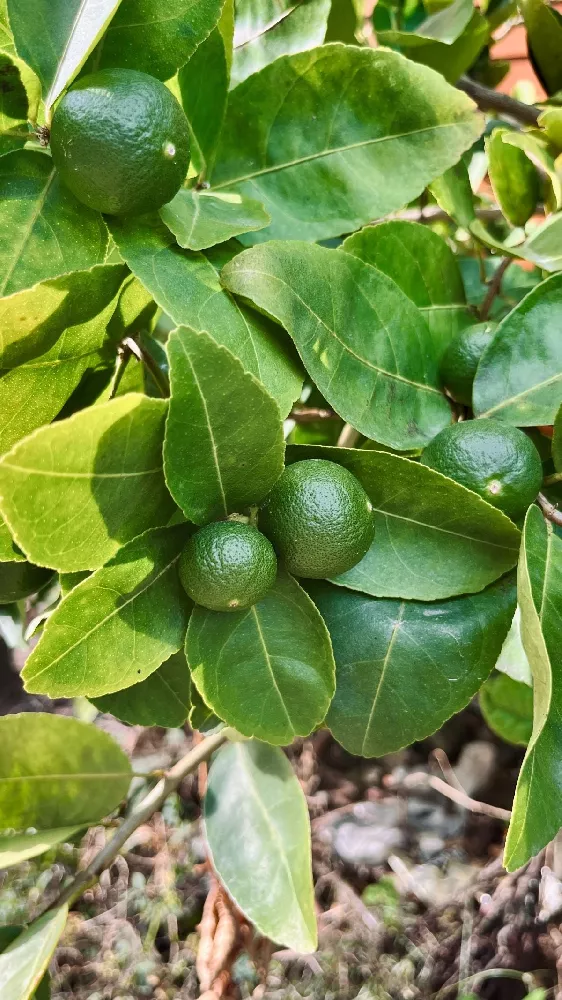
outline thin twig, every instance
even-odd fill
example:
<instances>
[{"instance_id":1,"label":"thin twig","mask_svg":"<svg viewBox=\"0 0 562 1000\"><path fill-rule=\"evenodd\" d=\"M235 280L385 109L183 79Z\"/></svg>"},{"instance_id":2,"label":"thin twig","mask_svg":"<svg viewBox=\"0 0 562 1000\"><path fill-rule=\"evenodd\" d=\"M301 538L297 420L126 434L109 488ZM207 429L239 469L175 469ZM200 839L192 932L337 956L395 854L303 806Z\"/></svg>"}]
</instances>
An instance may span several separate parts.
<instances>
[{"instance_id":1,"label":"thin twig","mask_svg":"<svg viewBox=\"0 0 562 1000\"><path fill-rule=\"evenodd\" d=\"M289 414L289 419L293 420L297 423L307 423L322 420L328 420L339 419L337 414L332 410L313 407L294 407Z\"/></svg>"},{"instance_id":2,"label":"thin twig","mask_svg":"<svg viewBox=\"0 0 562 1000\"><path fill-rule=\"evenodd\" d=\"M168 796L176 790L186 776L196 770L202 762L208 760L215 751L232 737L234 730L226 727L207 737L176 763L147 795L132 810L113 836L98 853L87 867L76 876L73 880L46 909L53 909L67 902L72 904L84 891L95 883L100 873L110 866L126 842L135 831L149 820L156 811L160 809Z\"/></svg>"},{"instance_id":3,"label":"thin twig","mask_svg":"<svg viewBox=\"0 0 562 1000\"><path fill-rule=\"evenodd\" d=\"M368 225L375 226L390 221L412 221L420 223L449 222L453 221L448 213L436 205L428 205L421 208L404 209L372 221ZM504 218L502 211L497 205L484 208L476 208L475 213L476 217L485 221L498 221Z\"/></svg>"},{"instance_id":4,"label":"thin twig","mask_svg":"<svg viewBox=\"0 0 562 1000\"><path fill-rule=\"evenodd\" d=\"M487 319L491 308L496 297L499 294L503 277L507 269L512 262L512 258L506 256L498 266L489 284L488 291L479 311L480 320L483 321Z\"/></svg>"},{"instance_id":5,"label":"thin twig","mask_svg":"<svg viewBox=\"0 0 562 1000\"><path fill-rule=\"evenodd\" d=\"M545 518L555 524L562 526L562 512L558 510L556 506L549 502L545 495L540 492L537 497L537 502Z\"/></svg>"},{"instance_id":6,"label":"thin twig","mask_svg":"<svg viewBox=\"0 0 562 1000\"><path fill-rule=\"evenodd\" d=\"M463 75L457 84L457 88L463 91L473 99L480 109L494 111L505 114L523 124L530 125L536 125L541 111L534 106L523 103L507 95L486 87Z\"/></svg>"},{"instance_id":7,"label":"thin twig","mask_svg":"<svg viewBox=\"0 0 562 1000\"><path fill-rule=\"evenodd\" d=\"M510 822L511 811L471 798L466 792L450 785L442 779L424 772L415 772L410 774L400 783L387 783L387 787L400 791L412 791L425 788L430 788L449 798L463 808L473 812L506 822Z\"/></svg>"},{"instance_id":8,"label":"thin twig","mask_svg":"<svg viewBox=\"0 0 562 1000\"><path fill-rule=\"evenodd\" d=\"M360 437L360 433L348 423L346 423L343 428L337 440L337 446L342 447L351 448L355 447Z\"/></svg>"}]
</instances>

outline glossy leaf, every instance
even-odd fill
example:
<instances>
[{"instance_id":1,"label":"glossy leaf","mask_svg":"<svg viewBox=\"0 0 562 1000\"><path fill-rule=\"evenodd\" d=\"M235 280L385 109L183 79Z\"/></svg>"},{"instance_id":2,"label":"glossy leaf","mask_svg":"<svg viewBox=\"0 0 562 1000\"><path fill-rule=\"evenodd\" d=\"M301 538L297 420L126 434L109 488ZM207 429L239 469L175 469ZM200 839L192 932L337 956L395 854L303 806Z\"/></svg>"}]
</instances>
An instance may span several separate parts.
<instances>
[{"instance_id":1,"label":"glossy leaf","mask_svg":"<svg viewBox=\"0 0 562 1000\"><path fill-rule=\"evenodd\" d=\"M473 596L465 596L430 604L411 601L383 600L336 588L327 583L316 584L309 589L326 623L332 639L336 664L336 692L327 717L327 723L336 739L350 752L369 757L393 752L433 733L452 715L469 703L493 668L510 623L515 605L515 582L508 578Z\"/></svg>"},{"instance_id":2,"label":"glossy leaf","mask_svg":"<svg viewBox=\"0 0 562 1000\"><path fill-rule=\"evenodd\" d=\"M498 673L490 677L485 683L480 691L479 702L482 713L487 724L500 738L510 743L526 746L531 738L533 723L533 695L531 687L520 681L514 680L506 674Z\"/></svg>"},{"instance_id":3,"label":"glossy leaf","mask_svg":"<svg viewBox=\"0 0 562 1000\"><path fill-rule=\"evenodd\" d=\"M70 274L44 282L27 289L0 299L0 368L7 369L20 365L43 354L50 349L65 330L79 326L94 319L115 296L127 274L127 268L117 265L97 266L85 271L74 271Z\"/></svg>"},{"instance_id":4,"label":"glossy leaf","mask_svg":"<svg viewBox=\"0 0 562 1000\"><path fill-rule=\"evenodd\" d=\"M322 44L326 33L331 4L330 0L299 0L295 3L285 0L279 3L274 0L237 0L233 60L231 78L233 87L281 56L308 50Z\"/></svg>"},{"instance_id":5,"label":"glossy leaf","mask_svg":"<svg viewBox=\"0 0 562 1000\"><path fill-rule=\"evenodd\" d=\"M522 643L520 629L520 610L517 606L512 623L495 666L496 670L506 675L515 681L527 684L528 686L532 686L532 678L529 663Z\"/></svg>"},{"instance_id":6,"label":"glossy leaf","mask_svg":"<svg viewBox=\"0 0 562 1000\"><path fill-rule=\"evenodd\" d=\"M206 249L245 232L261 229L270 223L270 216L259 202L235 193L215 193L210 191L182 188L174 198L160 210L161 219L175 236L179 245L185 249L196 250Z\"/></svg>"},{"instance_id":7,"label":"glossy leaf","mask_svg":"<svg viewBox=\"0 0 562 1000\"><path fill-rule=\"evenodd\" d=\"M17 150L0 158L0 295L5 296L70 271L83 270L105 261L108 242L107 230L100 215L80 204L57 177L50 157L43 153L26 150Z\"/></svg>"},{"instance_id":8,"label":"glossy leaf","mask_svg":"<svg viewBox=\"0 0 562 1000\"><path fill-rule=\"evenodd\" d=\"M562 207L562 178L559 174L557 160L557 150L550 144L542 130L536 129L529 129L524 131L512 130L505 134L503 141L522 150L539 169L543 175L546 174L546 188L544 197L548 211L553 211Z\"/></svg>"},{"instance_id":9,"label":"glossy leaf","mask_svg":"<svg viewBox=\"0 0 562 1000\"><path fill-rule=\"evenodd\" d=\"M254 377L244 371L241 364L229 351L219 345L207 334L182 327L170 335L167 348L170 361L171 395L164 446L164 466L166 479L170 492L189 520L201 525L244 510L264 499L283 470L284 446L282 423L277 405Z\"/></svg>"},{"instance_id":10,"label":"glossy leaf","mask_svg":"<svg viewBox=\"0 0 562 1000\"><path fill-rule=\"evenodd\" d=\"M529 53L536 72L547 93L552 94L562 88L562 68L559 56L562 39L562 18L557 10L544 0L519 0L518 7L523 17L527 34L527 41Z\"/></svg>"},{"instance_id":11,"label":"glossy leaf","mask_svg":"<svg viewBox=\"0 0 562 1000\"><path fill-rule=\"evenodd\" d=\"M554 838L562 824L562 791L560 761L560 749L562 742L561 712L562 694L559 666L559 658L562 639L562 540L555 535L552 525L545 522L538 508L532 505L527 514L522 542L518 579L518 599L521 611L521 635L533 676L534 706L533 732L518 779L504 855L504 863L509 871L517 870Z\"/></svg>"},{"instance_id":12,"label":"glossy leaf","mask_svg":"<svg viewBox=\"0 0 562 1000\"><path fill-rule=\"evenodd\" d=\"M361 481L373 504L375 513L375 538L370 550L358 565L335 580L339 585L380 597L392 597L428 601L479 591L514 566L517 560L520 533L513 523L500 512L460 485L417 462L385 452L314 446L292 446L287 449L287 461L292 462L305 458L323 458L343 464Z\"/></svg>"},{"instance_id":13,"label":"glossy leaf","mask_svg":"<svg viewBox=\"0 0 562 1000\"><path fill-rule=\"evenodd\" d=\"M222 279L228 288L283 324L292 337L307 370L330 405L363 434L397 450L422 446L451 421L450 406L438 387L437 363L427 325L409 298L386 275L349 254L299 242L272 242L266 246L253 248L234 258L223 270Z\"/></svg>"},{"instance_id":14,"label":"glossy leaf","mask_svg":"<svg viewBox=\"0 0 562 1000\"><path fill-rule=\"evenodd\" d=\"M7 0L0 0L0 51L13 56L15 53L15 49L12 32L9 24L7 6Z\"/></svg>"},{"instance_id":15,"label":"glossy leaf","mask_svg":"<svg viewBox=\"0 0 562 1000\"><path fill-rule=\"evenodd\" d=\"M174 654L144 680L124 690L90 700L100 712L112 714L122 721L133 725L150 726L159 726L171 728L180 727L188 718L191 708L191 676L183 651Z\"/></svg>"},{"instance_id":16,"label":"glossy leaf","mask_svg":"<svg viewBox=\"0 0 562 1000\"><path fill-rule=\"evenodd\" d=\"M68 913L68 905L65 904L47 912L35 921L14 940L0 955L0 989L3 1000L30 1000L41 983L59 939L64 929ZM35 998L39 1000L39 990Z\"/></svg>"},{"instance_id":17,"label":"glossy leaf","mask_svg":"<svg viewBox=\"0 0 562 1000\"><path fill-rule=\"evenodd\" d=\"M456 257L445 240L427 226L413 222L394 220L366 228L346 239L342 246L343 250L354 255L383 272L394 281L418 308L426 320L433 340L433 355L439 358L454 335L471 321L466 304L464 288Z\"/></svg>"},{"instance_id":18,"label":"glossy leaf","mask_svg":"<svg viewBox=\"0 0 562 1000\"><path fill-rule=\"evenodd\" d=\"M486 141L486 150L488 157L488 172L495 196L505 217L515 226L523 226L533 213L540 195L540 187L539 176L533 164L521 149L503 141L504 135L509 134L509 130L504 128L495 128Z\"/></svg>"},{"instance_id":19,"label":"glossy leaf","mask_svg":"<svg viewBox=\"0 0 562 1000\"><path fill-rule=\"evenodd\" d=\"M452 4L429 17L412 32L396 30L385 30L376 32L379 44L390 46L401 51L411 59L430 67L439 72L451 83L456 83L462 74L470 68L488 41L490 32L486 19L473 6L471 0L456 0ZM468 15L468 21L457 35L458 29Z\"/></svg>"},{"instance_id":20,"label":"glossy leaf","mask_svg":"<svg viewBox=\"0 0 562 1000\"><path fill-rule=\"evenodd\" d=\"M25 561L17 561L0 562L0 604L7 604L18 601L38 592L48 581L52 575L51 571L31 564Z\"/></svg>"},{"instance_id":21,"label":"glossy leaf","mask_svg":"<svg viewBox=\"0 0 562 1000\"><path fill-rule=\"evenodd\" d=\"M536 229L532 233L522 246L518 247L518 255L532 262L545 271L554 272L562 270L562 213L560 212L551 216Z\"/></svg>"},{"instance_id":22,"label":"glossy leaf","mask_svg":"<svg viewBox=\"0 0 562 1000\"><path fill-rule=\"evenodd\" d=\"M0 55L0 79L1 83L0 116L0 156L12 150L20 148L24 145L28 131L27 123L28 113L28 101L26 91L16 64L8 55Z\"/></svg>"},{"instance_id":23,"label":"glossy leaf","mask_svg":"<svg viewBox=\"0 0 562 1000\"><path fill-rule=\"evenodd\" d=\"M198 173L207 174L211 171L226 108L231 68L234 24L234 0L226 0L217 25L199 46L186 64L179 70L177 78L183 106L190 125L192 137L192 163Z\"/></svg>"},{"instance_id":24,"label":"glossy leaf","mask_svg":"<svg viewBox=\"0 0 562 1000\"><path fill-rule=\"evenodd\" d=\"M468 169L463 159L447 170L429 186L430 191L440 207L460 226L470 229L475 217L474 199Z\"/></svg>"},{"instance_id":25,"label":"glossy leaf","mask_svg":"<svg viewBox=\"0 0 562 1000\"><path fill-rule=\"evenodd\" d=\"M0 829L24 830L28 827L48 831L57 827L93 824L111 812L126 794L132 774L128 758L113 739L101 730L69 717L38 713L5 716L0 721L0 737L2 741L2 756L0 762Z\"/></svg>"},{"instance_id":26,"label":"glossy leaf","mask_svg":"<svg viewBox=\"0 0 562 1000\"><path fill-rule=\"evenodd\" d=\"M101 405L83 410L70 418L40 429L17 445L0 461L0 507L19 546L32 562L68 572L83 569L95 569L107 561L120 546L148 528L166 523L173 510L173 504L165 486L162 469L162 443L167 402L130 394Z\"/></svg>"},{"instance_id":27,"label":"glossy leaf","mask_svg":"<svg viewBox=\"0 0 562 1000\"><path fill-rule=\"evenodd\" d=\"M19 548L18 548L6 523L0 517L0 562L21 562L25 561L25 557Z\"/></svg>"},{"instance_id":28,"label":"glossy leaf","mask_svg":"<svg viewBox=\"0 0 562 1000\"><path fill-rule=\"evenodd\" d=\"M100 696L125 689L144 680L181 647L187 626L189 604L177 576L177 563L188 534L184 525L147 531L122 548L111 561L70 591L49 617L38 644L27 659L22 675L27 690L54 696Z\"/></svg>"},{"instance_id":29,"label":"glossy leaf","mask_svg":"<svg viewBox=\"0 0 562 1000\"><path fill-rule=\"evenodd\" d=\"M205 702L221 718L246 736L262 738L273 744L288 744L297 736L307 736L324 718L334 690L334 665L330 641L325 625L309 597L292 578L281 570L275 584L263 600L244 612L216 613L197 606L193 610L186 637L186 654L194 682Z\"/></svg>"},{"instance_id":30,"label":"glossy leaf","mask_svg":"<svg viewBox=\"0 0 562 1000\"><path fill-rule=\"evenodd\" d=\"M117 9L120 0L66 0L62 3L54 3L50 0L8 0L8 12L18 54L34 69L41 81L46 109L48 110L76 75Z\"/></svg>"},{"instance_id":31,"label":"glossy leaf","mask_svg":"<svg viewBox=\"0 0 562 1000\"><path fill-rule=\"evenodd\" d=\"M553 427L552 452L552 457L555 468L558 472L562 471L562 403L556 414Z\"/></svg>"},{"instance_id":32,"label":"glossy leaf","mask_svg":"<svg viewBox=\"0 0 562 1000\"><path fill-rule=\"evenodd\" d=\"M474 382L473 399L475 413L482 417L490 416L521 427L552 424L560 403L562 388L562 341L560 337L560 326L562 322L562 275L553 275L533 289L509 314L500 325L491 343L481 359Z\"/></svg>"},{"instance_id":33,"label":"glossy leaf","mask_svg":"<svg viewBox=\"0 0 562 1000\"><path fill-rule=\"evenodd\" d=\"M313 952L318 947L311 868L311 845L308 809L303 792L288 760L281 750L256 741L229 743L218 752L210 768L205 803L205 829L213 866L234 902L262 935L299 953Z\"/></svg>"},{"instance_id":34,"label":"glossy leaf","mask_svg":"<svg viewBox=\"0 0 562 1000\"><path fill-rule=\"evenodd\" d=\"M279 238L320 240L347 233L406 204L420 194L424 187L456 162L482 131L482 122L471 101L436 74L392 52L335 44L292 56L283 57L242 83L231 95L211 182L213 189L235 191L260 199L272 217L272 224L252 237L251 243Z\"/></svg>"},{"instance_id":35,"label":"glossy leaf","mask_svg":"<svg viewBox=\"0 0 562 1000\"><path fill-rule=\"evenodd\" d=\"M123 0L102 42L99 52L95 54L98 67L118 66L143 71L162 80L168 80L188 59L217 23L221 12L222 0L167 0L164 17L161 0Z\"/></svg>"},{"instance_id":36,"label":"glossy leaf","mask_svg":"<svg viewBox=\"0 0 562 1000\"><path fill-rule=\"evenodd\" d=\"M38 856L50 850L55 846L72 838L81 829L80 825L49 830L38 833L27 833L8 836L0 836L0 869L6 869Z\"/></svg>"},{"instance_id":37,"label":"glossy leaf","mask_svg":"<svg viewBox=\"0 0 562 1000\"><path fill-rule=\"evenodd\" d=\"M204 254L182 250L158 217L145 217L140 219L112 219L110 225L114 238L128 265L175 323L191 327L199 332L206 331L220 344L230 350L241 362L245 370L258 377L278 404L282 415L286 416L302 388L301 372L290 348L283 342L275 325L237 302L220 285L219 271L241 248L235 241L213 249Z\"/></svg>"}]
</instances>

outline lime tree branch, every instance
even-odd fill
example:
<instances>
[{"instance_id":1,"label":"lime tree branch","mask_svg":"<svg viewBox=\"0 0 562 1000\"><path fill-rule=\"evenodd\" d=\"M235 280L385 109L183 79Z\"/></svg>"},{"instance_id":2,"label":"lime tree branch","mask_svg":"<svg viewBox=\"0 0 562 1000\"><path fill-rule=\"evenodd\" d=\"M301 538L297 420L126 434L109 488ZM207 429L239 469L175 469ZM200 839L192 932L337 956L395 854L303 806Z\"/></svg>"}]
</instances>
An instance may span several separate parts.
<instances>
[{"instance_id":1,"label":"lime tree branch","mask_svg":"<svg viewBox=\"0 0 562 1000\"><path fill-rule=\"evenodd\" d=\"M457 88L462 90L471 97L481 110L494 111L508 116L518 122L525 125L536 125L541 111L534 106L526 104L478 83L464 75L457 84Z\"/></svg>"},{"instance_id":2,"label":"lime tree branch","mask_svg":"<svg viewBox=\"0 0 562 1000\"><path fill-rule=\"evenodd\" d=\"M538 493L537 502L545 518L555 524L562 526L562 512L558 510L556 506L551 503L543 493ZM554 480L554 475L553 477L549 477L551 482Z\"/></svg>"},{"instance_id":3,"label":"lime tree branch","mask_svg":"<svg viewBox=\"0 0 562 1000\"><path fill-rule=\"evenodd\" d=\"M204 739L175 764L158 782L154 788L137 804L119 827L114 835L104 846L85 869L78 874L72 881L46 909L53 909L65 903L73 904L85 890L95 884L100 874L110 866L132 834L141 826L148 822L154 813L160 809L169 795L176 790L186 776L196 771L200 764L208 760L214 752L235 735L235 731L226 727Z\"/></svg>"}]
</instances>

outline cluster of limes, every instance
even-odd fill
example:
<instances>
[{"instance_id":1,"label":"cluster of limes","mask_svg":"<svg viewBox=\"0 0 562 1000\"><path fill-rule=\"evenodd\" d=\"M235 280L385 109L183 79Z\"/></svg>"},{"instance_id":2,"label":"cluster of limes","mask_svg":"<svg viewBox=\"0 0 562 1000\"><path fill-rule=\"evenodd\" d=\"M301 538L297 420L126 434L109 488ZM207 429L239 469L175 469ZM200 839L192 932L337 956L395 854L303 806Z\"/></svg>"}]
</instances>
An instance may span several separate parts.
<instances>
[{"instance_id":1,"label":"cluster of limes","mask_svg":"<svg viewBox=\"0 0 562 1000\"><path fill-rule=\"evenodd\" d=\"M339 464L319 459L299 461L285 469L259 512L259 528L236 519L211 523L198 531L190 538L180 560L180 577L189 596L197 603L216 611L233 611L246 609L264 597L277 576L277 554L288 570L296 576L307 578L333 577L350 569L363 558L374 538L374 521L372 505L362 486L353 474Z\"/></svg>"}]
</instances>

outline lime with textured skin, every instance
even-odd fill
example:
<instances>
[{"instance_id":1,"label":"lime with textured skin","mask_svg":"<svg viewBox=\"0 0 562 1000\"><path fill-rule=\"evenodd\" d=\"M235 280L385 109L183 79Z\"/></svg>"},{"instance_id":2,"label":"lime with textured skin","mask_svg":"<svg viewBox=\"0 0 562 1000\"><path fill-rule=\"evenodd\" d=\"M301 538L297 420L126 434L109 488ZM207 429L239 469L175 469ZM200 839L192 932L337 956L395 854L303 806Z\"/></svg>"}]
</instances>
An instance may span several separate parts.
<instances>
[{"instance_id":1,"label":"lime with textured skin","mask_svg":"<svg viewBox=\"0 0 562 1000\"><path fill-rule=\"evenodd\" d=\"M147 74L131 70L114 68L100 71L80 79L61 99L53 117L50 141L53 160L65 184L81 202L93 209L109 214L138 214L156 209L174 197L184 180L188 169L190 144L187 119L177 100L163 83Z\"/></svg>"},{"instance_id":2,"label":"lime with textured skin","mask_svg":"<svg viewBox=\"0 0 562 1000\"><path fill-rule=\"evenodd\" d=\"M498 324L493 322L483 322L465 328L457 333L448 346L443 356L440 366L440 373L443 384L455 400L467 406L472 406L472 389L476 372L481 356L493 339Z\"/></svg>"},{"instance_id":3,"label":"lime with textured skin","mask_svg":"<svg viewBox=\"0 0 562 1000\"><path fill-rule=\"evenodd\" d=\"M529 437L519 429L496 420L486 418L453 424L439 433L422 452L420 461L470 489L513 519L519 518L536 498L542 482L542 467L539 454Z\"/></svg>"},{"instance_id":4,"label":"lime with textured skin","mask_svg":"<svg viewBox=\"0 0 562 1000\"><path fill-rule=\"evenodd\" d=\"M277 560L273 547L266 537L252 525L231 521L222 521L209 524L197 531L188 541L179 561L179 576L185 590L195 603L215 611L237 611L247 609L265 596L276 578Z\"/></svg>"},{"instance_id":5,"label":"lime with textured skin","mask_svg":"<svg viewBox=\"0 0 562 1000\"><path fill-rule=\"evenodd\" d=\"M374 538L374 521L371 503L361 484L351 472L336 463L321 459L311 459L298 462L286 468L268 496L259 514L259 525L283 558L289 571L296 576L319 579L338 575L350 569L363 558Z\"/></svg>"}]
</instances>

